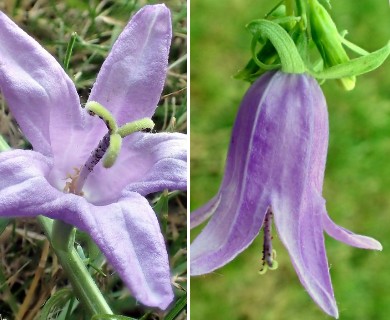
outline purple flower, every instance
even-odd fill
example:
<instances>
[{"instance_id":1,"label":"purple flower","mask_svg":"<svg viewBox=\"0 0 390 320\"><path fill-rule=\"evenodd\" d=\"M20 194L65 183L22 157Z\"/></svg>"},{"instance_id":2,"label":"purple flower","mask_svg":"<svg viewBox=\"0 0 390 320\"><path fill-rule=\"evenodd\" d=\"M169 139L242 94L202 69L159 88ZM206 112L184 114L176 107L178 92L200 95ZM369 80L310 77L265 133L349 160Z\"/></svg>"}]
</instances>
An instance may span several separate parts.
<instances>
[{"instance_id":1,"label":"purple flower","mask_svg":"<svg viewBox=\"0 0 390 320\"><path fill-rule=\"evenodd\" d=\"M272 247L270 233L270 219L273 214L279 236L289 253L294 267L302 284L316 303L328 314L337 318L338 311L332 287L324 244L324 230L335 239L360 248L382 250L381 244L374 239L356 234L336 225L327 214L322 192L328 141L328 119L325 99L315 79L303 74L287 74L280 72L268 72L253 84L243 99L233 130L223 182L217 195L205 205L191 214L191 227L195 227L210 217L210 221L191 245L191 275L199 275L211 272L232 260L254 240L263 225L265 230L264 241L264 263L266 267L273 268Z\"/></svg>"},{"instance_id":2,"label":"purple flower","mask_svg":"<svg viewBox=\"0 0 390 320\"><path fill-rule=\"evenodd\" d=\"M74 84L54 58L4 14L0 12L0 88L13 114L26 137L32 144L34 151L14 150L0 153L0 216L17 217L30 217L41 215L61 220L89 233L137 299L143 304L165 309L173 299L168 260L165 244L155 213L144 196L150 193L166 189L186 189L186 135L175 133L151 133L137 132L125 138L118 158L113 168L105 169L100 162L89 175L83 189L83 196L63 192L67 176L74 174L74 168L81 168L107 131L105 124L82 109ZM153 115L165 81L171 36L170 11L163 5L145 6L136 14L119 37L102 67L88 101L98 102L112 112L119 125Z\"/></svg>"}]
</instances>

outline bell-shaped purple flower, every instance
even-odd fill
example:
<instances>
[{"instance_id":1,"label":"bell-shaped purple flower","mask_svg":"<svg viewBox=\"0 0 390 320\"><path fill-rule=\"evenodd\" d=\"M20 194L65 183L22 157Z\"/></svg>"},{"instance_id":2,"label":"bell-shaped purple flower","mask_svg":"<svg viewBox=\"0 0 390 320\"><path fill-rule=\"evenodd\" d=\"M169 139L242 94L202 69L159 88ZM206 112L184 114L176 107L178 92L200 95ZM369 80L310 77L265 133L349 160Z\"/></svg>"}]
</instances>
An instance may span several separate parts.
<instances>
[{"instance_id":1,"label":"bell-shaped purple flower","mask_svg":"<svg viewBox=\"0 0 390 320\"><path fill-rule=\"evenodd\" d=\"M175 133L135 133L123 139L122 149L114 166L108 170L99 163L89 175L83 188L83 196L63 192L67 177L72 176L75 182L74 168L81 168L107 131L106 125L98 119L90 116L81 106L74 84L54 58L6 16L0 12L0 89L23 132L32 145L35 151L13 150L0 153L0 216L17 217L30 217L40 215L62 220L89 233L137 299L143 304L165 309L173 299L168 258L164 241L155 213L144 196L150 193L166 189L186 189L186 135ZM153 115L162 91L166 75L171 37L171 22L170 11L163 5L145 6L135 15L119 37L102 67L88 101L96 101L111 111L119 125Z\"/></svg>"},{"instance_id":2,"label":"bell-shaped purple flower","mask_svg":"<svg viewBox=\"0 0 390 320\"><path fill-rule=\"evenodd\" d=\"M191 275L199 275L211 272L232 260L255 239L263 225L266 230L264 239L265 261L272 267L272 248L269 243L270 213L272 212L280 239L289 252L292 262L302 284L316 303L328 314L337 318L338 312L331 283L324 242L324 230L335 239L360 248L382 250L382 244L371 238L355 234L335 224L327 214L322 192L328 142L328 118L325 98L316 80L305 74L287 74L280 72L267 72L251 86L241 104L233 130L223 182L217 195L205 205L191 214L191 227L195 227L210 217L212 218L191 245Z\"/></svg>"}]
</instances>

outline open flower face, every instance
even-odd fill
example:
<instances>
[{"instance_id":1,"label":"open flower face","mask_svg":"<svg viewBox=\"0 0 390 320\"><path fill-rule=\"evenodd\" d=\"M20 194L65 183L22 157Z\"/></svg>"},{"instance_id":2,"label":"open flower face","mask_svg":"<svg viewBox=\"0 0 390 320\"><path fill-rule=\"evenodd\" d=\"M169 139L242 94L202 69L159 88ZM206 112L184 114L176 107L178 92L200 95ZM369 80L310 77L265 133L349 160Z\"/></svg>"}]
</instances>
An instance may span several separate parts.
<instances>
[{"instance_id":1,"label":"open flower face","mask_svg":"<svg viewBox=\"0 0 390 320\"><path fill-rule=\"evenodd\" d=\"M92 117L81 107L75 86L55 59L5 15L0 12L0 88L13 115L33 147L33 151L11 150L0 154L0 216L14 217L44 215L48 217L61 220L89 233L137 299L143 304L165 309L173 299L167 253L164 242L155 213L144 196L150 193L166 189L186 189L186 136L178 133L152 133L138 132L124 138L119 156L112 168L106 169L99 162L85 180L81 195L72 194L72 183L77 184L77 176L107 131L106 125L96 117ZM119 125L152 116L158 103L165 80L171 36L171 22L169 10L163 5L145 6L135 15L119 37L102 67L93 86L89 100L98 102L110 111Z\"/></svg>"},{"instance_id":2,"label":"open flower face","mask_svg":"<svg viewBox=\"0 0 390 320\"><path fill-rule=\"evenodd\" d=\"M335 239L360 248L382 250L381 244L372 238L357 235L335 224L328 216L322 196L322 190L328 143L328 117L325 99L320 88L315 79L303 74L287 74L280 72L267 72L251 86L241 104L234 126L228 154L224 178L218 194L208 203L191 214L191 227L195 227L211 217L210 221L191 245L191 275L206 274L225 265L251 244L263 225L265 230L263 254L265 266L273 267L271 238L269 233L271 213L274 217L275 225L280 239L288 251L294 267L302 284L316 303L329 315L338 317L338 311L332 287L324 243L324 230Z\"/></svg>"}]
</instances>

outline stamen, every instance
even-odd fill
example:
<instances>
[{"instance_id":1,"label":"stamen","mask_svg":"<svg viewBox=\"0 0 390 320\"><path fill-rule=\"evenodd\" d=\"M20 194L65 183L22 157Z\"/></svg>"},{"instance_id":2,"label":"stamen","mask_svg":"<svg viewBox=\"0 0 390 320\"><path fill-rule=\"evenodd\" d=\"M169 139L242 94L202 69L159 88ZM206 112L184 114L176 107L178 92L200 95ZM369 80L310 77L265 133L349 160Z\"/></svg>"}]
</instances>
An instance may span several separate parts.
<instances>
[{"instance_id":1,"label":"stamen","mask_svg":"<svg viewBox=\"0 0 390 320\"><path fill-rule=\"evenodd\" d=\"M278 269L278 264L275 260L276 256L276 252L277 251L273 250L272 243L272 212L270 208L269 208L265 216L264 224L263 228L264 236L263 245L262 268L258 271L261 275L265 274L268 269L273 270Z\"/></svg>"}]
</instances>

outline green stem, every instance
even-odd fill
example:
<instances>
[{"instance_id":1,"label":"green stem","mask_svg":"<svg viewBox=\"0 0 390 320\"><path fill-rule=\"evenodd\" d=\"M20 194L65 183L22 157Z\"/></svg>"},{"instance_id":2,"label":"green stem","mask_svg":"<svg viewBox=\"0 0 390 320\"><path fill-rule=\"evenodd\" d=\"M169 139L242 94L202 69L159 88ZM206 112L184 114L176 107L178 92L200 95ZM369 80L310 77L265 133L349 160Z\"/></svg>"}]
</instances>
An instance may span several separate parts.
<instances>
[{"instance_id":1,"label":"green stem","mask_svg":"<svg viewBox=\"0 0 390 320\"><path fill-rule=\"evenodd\" d=\"M95 283L77 252L75 248L72 248L67 252L63 250L57 249L53 246L55 252L72 285L74 291L78 299L91 315L102 314L113 314L113 313ZM39 215L37 218L44 230L47 237L52 244L53 241L53 220Z\"/></svg>"},{"instance_id":2,"label":"green stem","mask_svg":"<svg viewBox=\"0 0 390 320\"><path fill-rule=\"evenodd\" d=\"M51 243L53 248L57 250L61 250L66 252L70 252L74 246L75 232L75 228L71 225L59 220L54 220L52 230L52 239Z\"/></svg>"}]
</instances>

